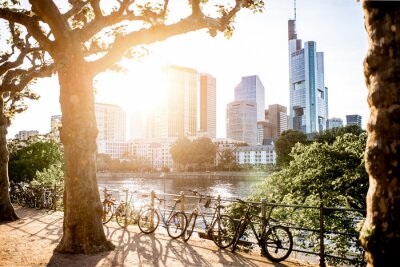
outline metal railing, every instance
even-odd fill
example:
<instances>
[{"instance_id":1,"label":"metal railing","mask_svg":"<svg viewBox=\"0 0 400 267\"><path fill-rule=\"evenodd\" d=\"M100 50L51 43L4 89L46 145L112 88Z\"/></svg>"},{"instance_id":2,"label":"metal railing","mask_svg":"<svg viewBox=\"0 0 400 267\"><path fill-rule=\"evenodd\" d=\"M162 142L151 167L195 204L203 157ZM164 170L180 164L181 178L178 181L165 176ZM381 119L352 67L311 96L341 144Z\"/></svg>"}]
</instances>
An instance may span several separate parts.
<instances>
[{"instance_id":1,"label":"metal railing","mask_svg":"<svg viewBox=\"0 0 400 267\"><path fill-rule=\"evenodd\" d=\"M255 204L260 206L261 217L265 218L267 213L268 208L275 207L298 210L305 209L314 210L318 218L313 218L319 221L319 228L306 227L297 225L290 221L279 221L279 224L288 227L291 231L293 235L295 246L293 247L293 251L309 255L319 256L319 265L322 267L326 267L326 259L329 258L344 261L361 265L365 265L365 260L362 248L359 246L358 248L360 252L359 259L354 255L351 257L343 257L345 256L331 254L326 252L326 243L332 240L326 236L330 235L357 238L358 234L349 232L329 230L326 226L326 221L325 217L328 212L355 212L361 214L365 214L365 210L329 207L325 207L321 204L320 206L294 205L268 202L265 198L258 202L246 202ZM196 203L190 200L198 200L200 196L195 196L190 193L186 194L183 190L179 194L167 193L156 193L151 190L150 197L150 206L151 204L154 208L156 196L161 196L168 201L174 198L180 198L181 201L178 209L186 214L190 214ZM312 245L313 250L305 249L296 242L299 240L304 239L303 234L307 232L318 236L318 241L319 245ZM222 203L232 203L238 202L234 199L221 198L221 195L211 196L211 200L216 201L218 206ZM207 213L206 211L205 216L212 216L212 213ZM169 211L164 205L163 211Z\"/></svg>"}]
</instances>

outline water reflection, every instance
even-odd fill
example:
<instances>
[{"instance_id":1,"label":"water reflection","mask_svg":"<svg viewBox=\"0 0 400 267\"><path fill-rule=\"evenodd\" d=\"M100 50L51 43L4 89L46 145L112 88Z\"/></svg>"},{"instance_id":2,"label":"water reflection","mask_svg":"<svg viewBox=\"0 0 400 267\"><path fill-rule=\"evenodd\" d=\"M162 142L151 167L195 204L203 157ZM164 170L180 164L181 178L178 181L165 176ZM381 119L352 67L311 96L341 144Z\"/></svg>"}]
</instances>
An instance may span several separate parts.
<instances>
[{"instance_id":1,"label":"water reflection","mask_svg":"<svg viewBox=\"0 0 400 267\"><path fill-rule=\"evenodd\" d=\"M251 187L257 183L257 181L251 181L225 180L195 179L170 179L166 178L162 179L136 178L120 179L117 180L109 178L111 179L99 179L98 183L101 188L107 187L112 190L120 190L126 188L132 191L137 191L141 193L149 193L153 190L157 193L167 193L178 194L182 191L186 192L190 189L195 190L202 194L215 196L219 195L223 198L234 198L238 197L243 198L249 196L251 193Z\"/></svg>"}]
</instances>

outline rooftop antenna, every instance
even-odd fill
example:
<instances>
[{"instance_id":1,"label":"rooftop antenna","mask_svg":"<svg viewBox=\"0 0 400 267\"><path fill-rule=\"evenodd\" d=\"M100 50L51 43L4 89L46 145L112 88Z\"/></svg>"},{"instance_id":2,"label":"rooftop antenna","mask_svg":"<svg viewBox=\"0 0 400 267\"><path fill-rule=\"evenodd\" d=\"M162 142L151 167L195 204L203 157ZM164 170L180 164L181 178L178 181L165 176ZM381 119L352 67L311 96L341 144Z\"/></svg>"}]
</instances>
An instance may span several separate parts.
<instances>
[{"instance_id":1,"label":"rooftop antenna","mask_svg":"<svg viewBox=\"0 0 400 267\"><path fill-rule=\"evenodd\" d=\"M294 20L296 20L296 0L294 0Z\"/></svg>"}]
</instances>

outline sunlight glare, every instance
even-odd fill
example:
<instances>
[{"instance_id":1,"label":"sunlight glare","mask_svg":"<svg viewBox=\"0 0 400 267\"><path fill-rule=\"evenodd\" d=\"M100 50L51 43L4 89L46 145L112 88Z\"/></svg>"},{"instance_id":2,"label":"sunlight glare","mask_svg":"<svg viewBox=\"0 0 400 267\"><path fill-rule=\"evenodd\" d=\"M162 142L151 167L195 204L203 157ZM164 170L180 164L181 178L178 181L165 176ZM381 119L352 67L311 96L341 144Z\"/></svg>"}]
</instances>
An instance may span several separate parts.
<instances>
[{"instance_id":1,"label":"sunlight glare","mask_svg":"<svg viewBox=\"0 0 400 267\"><path fill-rule=\"evenodd\" d=\"M103 74L97 79L96 86L97 90L96 101L99 102L112 103L121 106L126 112L131 113L135 112L148 113L158 107L161 103L163 98L165 83L163 74L162 74L160 66L152 64L147 64L142 62L131 64L127 71L123 73L108 72Z\"/></svg>"}]
</instances>

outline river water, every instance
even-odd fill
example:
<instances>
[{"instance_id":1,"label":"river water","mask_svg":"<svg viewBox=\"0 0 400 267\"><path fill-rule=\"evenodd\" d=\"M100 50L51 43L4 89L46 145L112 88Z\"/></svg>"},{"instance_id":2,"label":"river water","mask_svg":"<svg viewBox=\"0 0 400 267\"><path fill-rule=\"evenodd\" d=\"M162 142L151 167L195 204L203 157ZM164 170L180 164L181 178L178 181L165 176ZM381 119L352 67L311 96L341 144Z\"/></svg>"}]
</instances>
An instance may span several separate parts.
<instances>
[{"instance_id":1,"label":"river water","mask_svg":"<svg viewBox=\"0 0 400 267\"><path fill-rule=\"evenodd\" d=\"M259 181L249 180L233 180L223 179L217 180L197 178L193 179L183 179L161 178L156 179L148 178L122 178L124 179L100 178L98 182L100 189L106 187L111 190L114 190L116 195L122 194L122 189L126 188L132 191L136 191L140 193L150 193L153 189L156 194L165 193L174 194L178 194L182 191L189 194L188 190L196 190L202 194L214 196L220 195L221 197L226 199L245 198L251 194L252 186L260 182Z\"/></svg>"}]
</instances>

